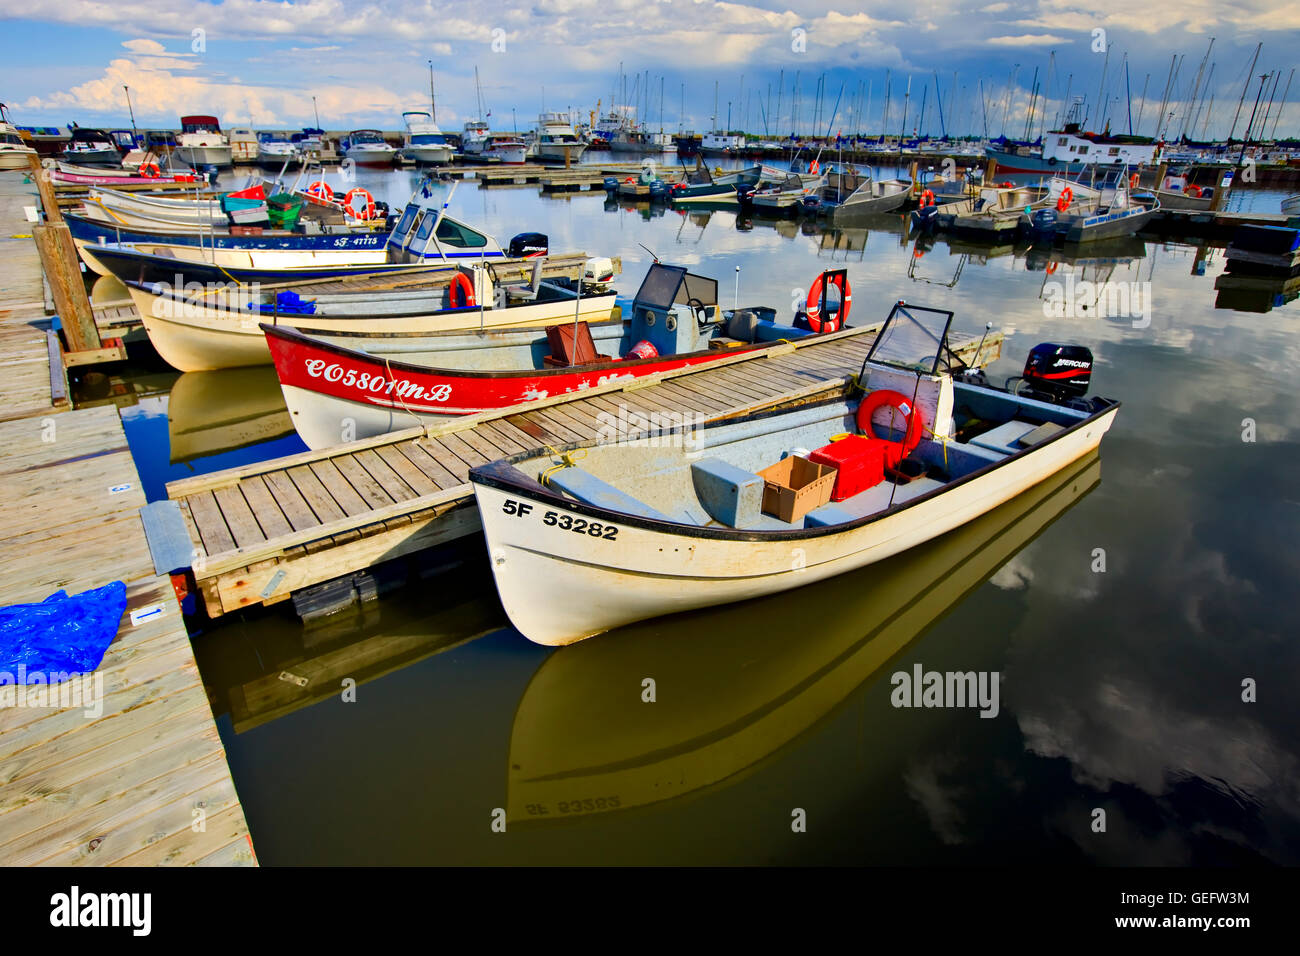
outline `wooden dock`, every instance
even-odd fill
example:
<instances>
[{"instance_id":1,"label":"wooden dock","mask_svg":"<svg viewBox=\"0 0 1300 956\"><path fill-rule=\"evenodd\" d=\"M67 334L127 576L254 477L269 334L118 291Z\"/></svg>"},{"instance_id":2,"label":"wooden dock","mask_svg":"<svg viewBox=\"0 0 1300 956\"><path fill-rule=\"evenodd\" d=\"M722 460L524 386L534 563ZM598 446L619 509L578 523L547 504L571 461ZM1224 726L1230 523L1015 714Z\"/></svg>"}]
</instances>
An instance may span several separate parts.
<instances>
[{"instance_id":1,"label":"wooden dock","mask_svg":"<svg viewBox=\"0 0 1300 956\"><path fill-rule=\"evenodd\" d=\"M210 615L215 617L246 607L286 600L293 592L477 532L481 528L468 477L470 468L529 449L592 439L621 415L700 415L711 421L848 392L880 326L874 325L788 343L757 353L740 353L699 368L680 369L626 383L613 383L572 395L554 397L429 428L418 427L317 452L309 452L169 483L168 495L179 503L197 555L192 572ZM982 366L1000 354L1001 335L991 334L980 344L972 338L954 349L965 361Z\"/></svg>"},{"instance_id":2,"label":"wooden dock","mask_svg":"<svg viewBox=\"0 0 1300 956\"><path fill-rule=\"evenodd\" d=\"M140 514L145 499L116 406L61 411L68 402L50 384L64 382L58 342L39 327L45 320L39 259L31 238L16 239L27 220L21 206L36 204L35 189L20 173L0 172L0 228L7 248L0 271L0 339L6 373L0 391L5 420L0 423L0 582L0 605L39 602L61 588L74 594L119 580L126 584L128 603L116 636L91 679L92 705L50 706L39 684L34 699L22 688L0 689L0 860L8 865L183 864L249 865L256 863L250 838L169 575L155 573ZM29 336L27 352L12 346Z\"/></svg>"}]
</instances>

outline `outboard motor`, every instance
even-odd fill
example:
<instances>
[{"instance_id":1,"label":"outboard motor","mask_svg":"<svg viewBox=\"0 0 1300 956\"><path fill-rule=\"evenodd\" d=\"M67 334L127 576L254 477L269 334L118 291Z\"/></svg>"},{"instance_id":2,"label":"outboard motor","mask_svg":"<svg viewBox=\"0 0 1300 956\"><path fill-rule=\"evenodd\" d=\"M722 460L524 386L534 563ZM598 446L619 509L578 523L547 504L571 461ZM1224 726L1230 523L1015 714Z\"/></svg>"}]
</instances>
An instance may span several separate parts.
<instances>
[{"instance_id":1,"label":"outboard motor","mask_svg":"<svg viewBox=\"0 0 1300 956\"><path fill-rule=\"evenodd\" d=\"M607 193L617 191L619 184L619 180L615 177L605 177L603 180L603 187Z\"/></svg>"},{"instance_id":2,"label":"outboard motor","mask_svg":"<svg viewBox=\"0 0 1300 956\"><path fill-rule=\"evenodd\" d=\"M1032 214L1030 222L1030 231L1035 234L1042 235L1054 235L1057 230L1059 218L1057 210L1053 209L1039 209Z\"/></svg>"},{"instance_id":3,"label":"outboard motor","mask_svg":"<svg viewBox=\"0 0 1300 956\"><path fill-rule=\"evenodd\" d=\"M548 251L548 239L547 235L535 232L516 234L509 242L507 252L509 258L524 258L547 255Z\"/></svg>"},{"instance_id":4,"label":"outboard motor","mask_svg":"<svg viewBox=\"0 0 1300 956\"><path fill-rule=\"evenodd\" d=\"M1091 351L1084 346L1041 343L1029 351L1023 375L1026 390L1019 392L1027 397L1060 405L1075 405L1087 392L1094 360Z\"/></svg>"},{"instance_id":5,"label":"outboard motor","mask_svg":"<svg viewBox=\"0 0 1300 956\"><path fill-rule=\"evenodd\" d=\"M937 222L938 212L939 208L938 205L929 205L917 208L914 212L915 223L918 228L924 231L929 231L933 229Z\"/></svg>"},{"instance_id":6,"label":"outboard motor","mask_svg":"<svg viewBox=\"0 0 1300 956\"><path fill-rule=\"evenodd\" d=\"M741 183L736 186L736 191L738 203L741 207L747 207L751 202L752 196L755 191L755 187L751 184Z\"/></svg>"}]
</instances>

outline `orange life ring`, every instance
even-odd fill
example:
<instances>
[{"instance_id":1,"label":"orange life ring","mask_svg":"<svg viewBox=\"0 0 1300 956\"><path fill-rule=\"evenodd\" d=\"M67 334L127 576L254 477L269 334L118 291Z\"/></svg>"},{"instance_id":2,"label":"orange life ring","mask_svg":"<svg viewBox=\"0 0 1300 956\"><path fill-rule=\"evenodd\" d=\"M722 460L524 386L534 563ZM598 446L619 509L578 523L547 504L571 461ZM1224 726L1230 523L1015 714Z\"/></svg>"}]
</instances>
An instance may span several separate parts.
<instances>
[{"instance_id":1,"label":"orange life ring","mask_svg":"<svg viewBox=\"0 0 1300 956\"><path fill-rule=\"evenodd\" d=\"M1138 188L1140 181L1140 175L1136 172L1131 175L1129 182L1130 188Z\"/></svg>"},{"instance_id":2,"label":"orange life ring","mask_svg":"<svg viewBox=\"0 0 1300 956\"><path fill-rule=\"evenodd\" d=\"M321 201L334 203L334 194L332 188L324 181L317 181L310 184L306 191L306 195L310 197Z\"/></svg>"},{"instance_id":3,"label":"orange life ring","mask_svg":"<svg viewBox=\"0 0 1300 956\"><path fill-rule=\"evenodd\" d=\"M1064 211L1069 208L1073 198L1072 188L1069 186L1065 186L1056 204L1058 211Z\"/></svg>"},{"instance_id":4,"label":"orange life ring","mask_svg":"<svg viewBox=\"0 0 1300 956\"><path fill-rule=\"evenodd\" d=\"M886 465L896 469L900 461L912 452L919 443L925 428L923 415L919 407L914 406L909 398L899 392L888 389L877 389L868 393L861 402L856 413L856 420L860 433L870 438L876 437L872 427L872 417L877 410L885 406L890 406L900 412L908 420L903 439L897 442L881 438L890 447L886 454Z\"/></svg>"},{"instance_id":5,"label":"orange life ring","mask_svg":"<svg viewBox=\"0 0 1300 956\"><path fill-rule=\"evenodd\" d=\"M810 174L819 174L819 164L818 160L814 158L810 163L809 168Z\"/></svg>"},{"instance_id":6,"label":"orange life ring","mask_svg":"<svg viewBox=\"0 0 1300 956\"><path fill-rule=\"evenodd\" d=\"M934 192L929 189L925 189L921 196L920 206L923 208L935 204L936 200Z\"/></svg>"},{"instance_id":7,"label":"orange life ring","mask_svg":"<svg viewBox=\"0 0 1300 956\"><path fill-rule=\"evenodd\" d=\"M1046 274L1051 275L1055 273L1059 267L1059 263L1055 261L1052 261L1047 264L1046 269Z\"/></svg>"},{"instance_id":8,"label":"orange life ring","mask_svg":"<svg viewBox=\"0 0 1300 956\"><path fill-rule=\"evenodd\" d=\"M147 178L159 178L161 175L160 167L155 163L151 162L147 162L140 165L138 171L141 176Z\"/></svg>"},{"instance_id":9,"label":"orange life ring","mask_svg":"<svg viewBox=\"0 0 1300 956\"><path fill-rule=\"evenodd\" d=\"M453 278L448 291L450 303L452 309L474 307L476 304L473 285L468 275L459 271Z\"/></svg>"},{"instance_id":10,"label":"orange life ring","mask_svg":"<svg viewBox=\"0 0 1300 956\"><path fill-rule=\"evenodd\" d=\"M375 202L372 195L365 188L357 187L350 190L345 196L343 205L346 213L351 214L355 218L365 221L373 220L376 216ZM360 213L356 212L352 204L353 196L361 195L365 201L365 206Z\"/></svg>"},{"instance_id":11,"label":"orange life ring","mask_svg":"<svg viewBox=\"0 0 1300 956\"><path fill-rule=\"evenodd\" d=\"M1203 193L1201 187L1194 184L1190 184L1185 191L1186 195L1192 198L1200 198Z\"/></svg>"},{"instance_id":12,"label":"orange life ring","mask_svg":"<svg viewBox=\"0 0 1300 956\"><path fill-rule=\"evenodd\" d=\"M810 326L815 333L834 332L843 327L851 308L851 288L846 272L841 271L833 273L823 272L814 281L809 290L805 311ZM821 300L828 282L840 290L841 303L833 318L829 316L824 320L821 315Z\"/></svg>"}]
</instances>

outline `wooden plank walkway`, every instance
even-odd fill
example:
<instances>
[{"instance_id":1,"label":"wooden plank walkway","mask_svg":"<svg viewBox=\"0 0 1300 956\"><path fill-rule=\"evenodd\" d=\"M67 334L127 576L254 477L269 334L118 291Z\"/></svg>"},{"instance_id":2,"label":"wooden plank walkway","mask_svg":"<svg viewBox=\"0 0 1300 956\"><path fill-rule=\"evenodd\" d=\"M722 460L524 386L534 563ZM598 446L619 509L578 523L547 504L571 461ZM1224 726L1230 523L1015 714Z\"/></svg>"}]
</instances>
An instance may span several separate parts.
<instances>
[{"instance_id":1,"label":"wooden plank walkway","mask_svg":"<svg viewBox=\"0 0 1300 956\"><path fill-rule=\"evenodd\" d=\"M25 207L39 208L40 202L36 187L22 171L2 171L0 175L0 422L44 413L67 405L66 380L60 359L52 366L48 330L51 324L45 310L45 295L39 257Z\"/></svg>"},{"instance_id":2,"label":"wooden plank walkway","mask_svg":"<svg viewBox=\"0 0 1300 956\"><path fill-rule=\"evenodd\" d=\"M89 683L93 706L30 706L49 702L11 685L0 690L0 864L254 864L251 841L169 576L155 574L138 509L146 502L115 405L68 411L62 352L46 317L41 265L23 207L39 205L36 188L21 172L0 172L0 488L0 605L39 602L61 588L75 594L119 579L126 584L128 603L115 638ZM152 607L162 610L134 626L131 612Z\"/></svg>"},{"instance_id":3,"label":"wooden plank walkway","mask_svg":"<svg viewBox=\"0 0 1300 956\"><path fill-rule=\"evenodd\" d=\"M254 863L251 841L169 576L155 574L138 509L146 502L115 406L63 412L0 424L0 488L0 604L35 602L62 588L73 594L120 579L127 584L128 605L115 638L93 678L99 713L81 706L29 707L7 698L0 708L0 859L5 865ZM133 626L130 612L153 606L163 611Z\"/></svg>"},{"instance_id":4,"label":"wooden plank walkway","mask_svg":"<svg viewBox=\"0 0 1300 956\"><path fill-rule=\"evenodd\" d=\"M192 572L213 617L248 606L285 600L293 592L481 529L468 474L472 467L529 449L592 439L623 415L702 416L707 422L848 391L880 327L873 325L720 359L704 368L681 369L628 383L616 383L425 428L418 427L330 449L296 455L169 483L168 496L180 503L197 555ZM1001 352L1001 335L963 341L955 351L971 364L984 365Z\"/></svg>"}]
</instances>

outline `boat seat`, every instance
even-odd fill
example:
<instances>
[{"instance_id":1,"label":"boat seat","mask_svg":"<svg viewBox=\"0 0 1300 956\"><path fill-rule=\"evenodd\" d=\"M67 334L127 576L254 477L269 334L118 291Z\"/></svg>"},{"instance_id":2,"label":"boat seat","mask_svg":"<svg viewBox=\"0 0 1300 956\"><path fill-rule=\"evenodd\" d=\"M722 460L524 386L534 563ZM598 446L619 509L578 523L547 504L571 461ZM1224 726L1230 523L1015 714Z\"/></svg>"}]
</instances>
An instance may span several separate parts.
<instances>
[{"instance_id":1,"label":"boat seat","mask_svg":"<svg viewBox=\"0 0 1300 956\"><path fill-rule=\"evenodd\" d=\"M726 525L739 529L751 528L758 524L762 510L762 501L765 483L762 477L716 458L707 458L691 464L691 471L695 492L701 504L710 517Z\"/></svg>"},{"instance_id":2,"label":"boat seat","mask_svg":"<svg viewBox=\"0 0 1300 956\"><path fill-rule=\"evenodd\" d=\"M540 288L542 259L534 258L531 262L531 271L527 282L499 282L497 288L503 291L508 299L523 301L532 301L536 299Z\"/></svg>"},{"instance_id":3,"label":"boat seat","mask_svg":"<svg viewBox=\"0 0 1300 956\"><path fill-rule=\"evenodd\" d=\"M810 511L805 517L804 528L810 528L843 524L884 510L892 505L896 505L944 487L944 483L930 478L921 478L909 483L896 485L892 482L886 481L840 502L826 504Z\"/></svg>"},{"instance_id":4,"label":"boat seat","mask_svg":"<svg viewBox=\"0 0 1300 956\"><path fill-rule=\"evenodd\" d=\"M1014 419L968 440L969 444L1008 455L1016 453L1023 449L1019 440L1039 427L1037 424Z\"/></svg>"},{"instance_id":5,"label":"boat seat","mask_svg":"<svg viewBox=\"0 0 1300 956\"><path fill-rule=\"evenodd\" d=\"M666 521L674 520L663 513L580 468L570 466L551 473L547 477L545 483L582 503L640 517Z\"/></svg>"}]
</instances>

